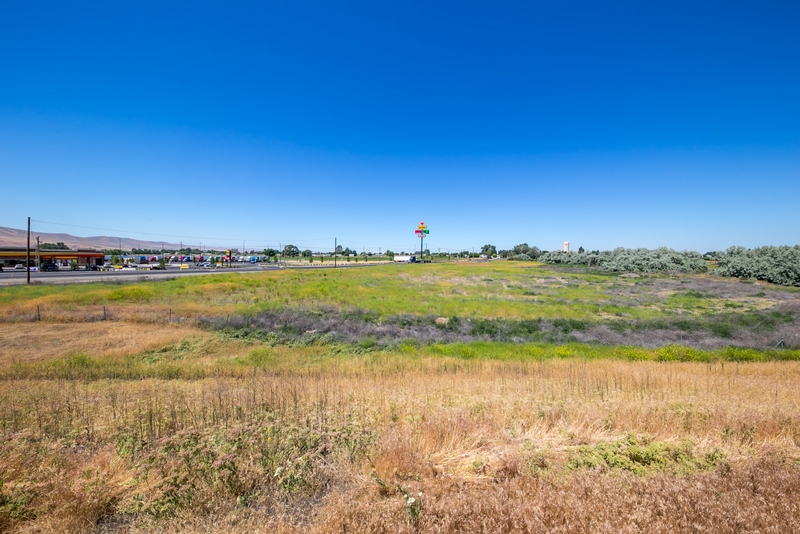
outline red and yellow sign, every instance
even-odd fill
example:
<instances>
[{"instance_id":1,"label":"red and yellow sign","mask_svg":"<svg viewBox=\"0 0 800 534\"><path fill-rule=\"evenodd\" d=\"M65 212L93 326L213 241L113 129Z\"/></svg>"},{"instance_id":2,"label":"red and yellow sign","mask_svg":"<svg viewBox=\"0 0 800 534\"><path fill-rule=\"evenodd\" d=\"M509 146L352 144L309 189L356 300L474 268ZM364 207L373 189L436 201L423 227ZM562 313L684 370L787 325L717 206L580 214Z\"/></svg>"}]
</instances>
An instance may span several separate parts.
<instances>
[{"instance_id":1,"label":"red and yellow sign","mask_svg":"<svg viewBox=\"0 0 800 534\"><path fill-rule=\"evenodd\" d=\"M415 231L415 233L418 237L422 239L426 237L429 233L429 231L426 226L424 222L420 222L419 226L418 227Z\"/></svg>"}]
</instances>

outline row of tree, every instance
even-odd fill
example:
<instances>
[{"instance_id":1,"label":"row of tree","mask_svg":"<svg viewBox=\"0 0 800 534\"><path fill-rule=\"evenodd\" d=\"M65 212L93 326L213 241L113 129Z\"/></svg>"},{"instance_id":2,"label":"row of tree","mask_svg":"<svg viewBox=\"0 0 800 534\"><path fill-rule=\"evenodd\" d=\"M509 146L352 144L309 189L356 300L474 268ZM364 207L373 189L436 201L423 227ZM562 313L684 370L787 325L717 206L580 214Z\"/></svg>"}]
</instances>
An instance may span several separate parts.
<instances>
[{"instance_id":1,"label":"row of tree","mask_svg":"<svg viewBox=\"0 0 800 534\"><path fill-rule=\"evenodd\" d=\"M289 244L284 247L283 251L283 255L289 257L295 257L299 256L306 257L312 257L313 253L310 249L300 250L297 246ZM335 250L335 254L342 256L358 255L359 253L354 249L344 248L340 245L338 245ZM264 255L271 256L280 254L280 251L272 249L264 249ZM363 253L360 255L367 255L372 256L372 253Z\"/></svg>"},{"instance_id":2,"label":"row of tree","mask_svg":"<svg viewBox=\"0 0 800 534\"><path fill-rule=\"evenodd\" d=\"M537 247L531 247L526 242L513 247L511 250L499 250L498 255L505 258L520 261L524 261L537 260L543 252Z\"/></svg>"},{"instance_id":3,"label":"row of tree","mask_svg":"<svg viewBox=\"0 0 800 534\"><path fill-rule=\"evenodd\" d=\"M52 243L44 242L39 245L39 250L69 250L69 247L63 242Z\"/></svg>"}]
</instances>

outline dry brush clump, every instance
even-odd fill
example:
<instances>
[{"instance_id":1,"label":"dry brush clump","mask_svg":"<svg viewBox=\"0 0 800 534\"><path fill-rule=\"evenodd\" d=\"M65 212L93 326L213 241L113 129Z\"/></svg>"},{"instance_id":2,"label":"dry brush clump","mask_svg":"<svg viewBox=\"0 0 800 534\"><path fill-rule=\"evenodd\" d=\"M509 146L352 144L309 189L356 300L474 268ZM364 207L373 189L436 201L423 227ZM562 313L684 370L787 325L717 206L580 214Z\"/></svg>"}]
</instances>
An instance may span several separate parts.
<instances>
[{"instance_id":1,"label":"dry brush clump","mask_svg":"<svg viewBox=\"0 0 800 534\"><path fill-rule=\"evenodd\" d=\"M252 315L239 315L201 320L201 324L234 338L258 340L275 344L298 344L302 345L347 343L389 348L406 341L422 344L468 342L473 341L526 342L539 341L557 343L576 341L609 345L632 345L646 347L660 347L676 344L704 349L714 349L730 346L754 347L768 349L776 347L800 347L800 320L792 310L763 312L727 313L693 317L679 316L646 320L629 320L617 318L603 321L588 321L573 319L517 319L400 315L384 317L364 310L345 312L328 308L309 309L289 308L271 310Z\"/></svg>"},{"instance_id":2,"label":"dry brush clump","mask_svg":"<svg viewBox=\"0 0 800 534\"><path fill-rule=\"evenodd\" d=\"M416 494L422 503L416 520L410 520L406 505L392 494L382 495L378 488L360 488L330 501L320 513L320 520L313 532L424 532L439 533L462 532L586 532L664 532L790 532L800 528L800 507L796 498L800 495L800 468L778 455L749 462L732 470L720 469L688 477L661 475L645 478L622 474L600 473L579 473L569 477L539 477L520 475L476 481L467 481L449 478L424 479L414 485L425 490Z\"/></svg>"}]
</instances>

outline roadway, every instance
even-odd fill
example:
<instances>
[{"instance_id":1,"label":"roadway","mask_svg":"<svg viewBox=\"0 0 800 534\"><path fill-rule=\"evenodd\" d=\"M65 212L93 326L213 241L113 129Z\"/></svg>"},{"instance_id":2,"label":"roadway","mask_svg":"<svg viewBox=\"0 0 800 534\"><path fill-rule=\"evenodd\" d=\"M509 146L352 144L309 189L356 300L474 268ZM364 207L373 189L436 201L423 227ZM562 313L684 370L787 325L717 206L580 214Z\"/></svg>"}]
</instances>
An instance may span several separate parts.
<instances>
[{"instance_id":1,"label":"roadway","mask_svg":"<svg viewBox=\"0 0 800 534\"><path fill-rule=\"evenodd\" d=\"M238 264L234 263L232 267L200 268L191 265L187 268L182 269L177 266L169 266L164 270L130 269L107 271L62 270L51 272L31 272L31 284L62 284L95 282L155 280L173 278L181 276L199 276L212 274L235 273L248 273L279 270L287 268L298 269L321 269L334 268L333 264L289 265L263 264ZM22 269L6 269L0 275L0 286L26 285L26 272ZM379 264L375 263L339 263L338 268L362 267Z\"/></svg>"}]
</instances>

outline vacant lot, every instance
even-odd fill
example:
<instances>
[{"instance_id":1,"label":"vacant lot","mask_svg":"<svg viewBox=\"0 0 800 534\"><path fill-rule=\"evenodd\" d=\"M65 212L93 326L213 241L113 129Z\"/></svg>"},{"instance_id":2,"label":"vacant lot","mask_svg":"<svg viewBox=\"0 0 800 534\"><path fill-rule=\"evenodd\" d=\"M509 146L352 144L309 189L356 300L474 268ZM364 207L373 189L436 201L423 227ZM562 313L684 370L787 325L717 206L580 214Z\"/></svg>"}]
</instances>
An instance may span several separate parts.
<instances>
[{"instance_id":1,"label":"vacant lot","mask_svg":"<svg viewBox=\"0 0 800 534\"><path fill-rule=\"evenodd\" d=\"M361 270L232 274L125 285L3 287L0 296L0 530L27 532L71 531L308 532L788 532L800 530L800 362L797 289L705 276L624 276L540 266L496 263L480 265L390 265Z\"/></svg>"}]
</instances>

